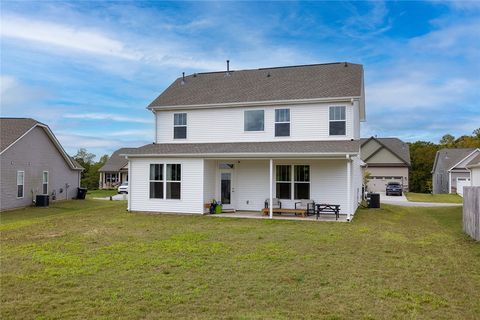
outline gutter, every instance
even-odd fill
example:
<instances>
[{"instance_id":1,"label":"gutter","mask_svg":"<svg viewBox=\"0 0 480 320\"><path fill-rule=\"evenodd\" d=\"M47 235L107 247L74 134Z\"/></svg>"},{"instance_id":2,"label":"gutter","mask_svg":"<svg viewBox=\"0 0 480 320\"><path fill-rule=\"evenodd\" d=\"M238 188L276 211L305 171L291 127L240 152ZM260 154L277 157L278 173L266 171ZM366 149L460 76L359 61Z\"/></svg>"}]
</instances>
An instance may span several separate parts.
<instances>
[{"instance_id":1,"label":"gutter","mask_svg":"<svg viewBox=\"0 0 480 320\"><path fill-rule=\"evenodd\" d=\"M159 153L147 154L121 154L118 156L123 156L127 158L137 158L160 157L179 157L208 158L215 157L226 158L230 157L235 158L265 158L269 159L273 157L283 158L287 157L294 158L305 158L305 156L309 156L318 157L324 156L332 159L336 157L339 159L343 159L347 156L352 155L358 155L358 152L344 152L340 153L336 152L328 153L311 153L305 152L307 153L186 153L164 154Z\"/></svg>"},{"instance_id":2,"label":"gutter","mask_svg":"<svg viewBox=\"0 0 480 320\"><path fill-rule=\"evenodd\" d=\"M349 102L353 103L353 101L361 99L361 96L347 96L345 97L337 97L306 99L280 100L257 101L247 102L234 102L224 103L202 104L181 105L159 106L148 106L147 109L152 111L155 110L168 110L189 109L193 108L200 109L222 108L231 107L262 106L279 105L304 104L307 104L323 102Z\"/></svg>"}]
</instances>

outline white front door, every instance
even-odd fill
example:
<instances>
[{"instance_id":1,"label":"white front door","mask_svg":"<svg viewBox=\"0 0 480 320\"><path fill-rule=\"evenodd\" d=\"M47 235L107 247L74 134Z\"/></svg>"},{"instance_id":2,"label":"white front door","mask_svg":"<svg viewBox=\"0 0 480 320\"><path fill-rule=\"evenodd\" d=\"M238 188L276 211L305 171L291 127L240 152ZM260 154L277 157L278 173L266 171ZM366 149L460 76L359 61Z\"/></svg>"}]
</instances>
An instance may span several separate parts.
<instances>
[{"instance_id":1,"label":"white front door","mask_svg":"<svg viewBox=\"0 0 480 320\"><path fill-rule=\"evenodd\" d=\"M234 177L234 169L220 169L219 173L220 183L219 181L220 191L220 200L223 206L223 209L231 210L234 209L234 185L233 181Z\"/></svg>"}]
</instances>

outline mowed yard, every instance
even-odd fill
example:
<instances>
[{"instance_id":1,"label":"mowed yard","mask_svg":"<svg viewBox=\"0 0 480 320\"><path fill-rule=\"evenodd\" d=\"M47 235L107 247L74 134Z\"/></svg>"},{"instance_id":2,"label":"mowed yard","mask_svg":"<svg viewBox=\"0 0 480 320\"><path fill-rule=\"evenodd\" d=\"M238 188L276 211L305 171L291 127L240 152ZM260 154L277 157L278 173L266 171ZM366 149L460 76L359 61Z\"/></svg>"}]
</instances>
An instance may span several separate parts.
<instances>
[{"instance_id":1,"label":"mowed yard","mask_svg":"<svg viewBox=\"0 0 480 320\"><path fill-rule=\"evenodd\" d=\"M352 223L282 221L126 213L124 202L87 200L58 203L48 209L30 208L1 214L1 319L157 319L161 318L234 319L286 319L309 318L344 319L386 319L421 318L444 319L478 319L480 315L480 246L461 232L461 207L437 208L420 208L385 206L379 210L360 210Z\"/></svg>"}]
</instances>

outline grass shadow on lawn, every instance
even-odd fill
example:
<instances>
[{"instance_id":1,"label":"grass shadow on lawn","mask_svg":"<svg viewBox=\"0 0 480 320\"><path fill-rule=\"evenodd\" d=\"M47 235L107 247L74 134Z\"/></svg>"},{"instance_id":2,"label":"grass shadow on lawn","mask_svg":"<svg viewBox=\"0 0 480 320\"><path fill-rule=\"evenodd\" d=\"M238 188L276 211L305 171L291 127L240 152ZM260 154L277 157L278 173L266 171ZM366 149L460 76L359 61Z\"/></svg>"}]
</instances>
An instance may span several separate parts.
<instances>
[{"instance_id":1,"label":"grass shadow on lawn","mask_svg":"<svg viewBox=\"0 0 480 320\"><path fill-rule=\"evenodd\" d=\"M480 247L461 232L461 208L418 208L387 206L377 210L361 209L351 223L275 221L248 219L215 219L197 216L153 215L127 213L124 203L86 200L58 203L58 207L48 209L32 208L1 214L1 227L10 226L1 232L2 284L2 319L15 318L148 318L230 318L234 319L293 318L431 318L474 319L480 312Z\"/></svg>"}]
</instances>

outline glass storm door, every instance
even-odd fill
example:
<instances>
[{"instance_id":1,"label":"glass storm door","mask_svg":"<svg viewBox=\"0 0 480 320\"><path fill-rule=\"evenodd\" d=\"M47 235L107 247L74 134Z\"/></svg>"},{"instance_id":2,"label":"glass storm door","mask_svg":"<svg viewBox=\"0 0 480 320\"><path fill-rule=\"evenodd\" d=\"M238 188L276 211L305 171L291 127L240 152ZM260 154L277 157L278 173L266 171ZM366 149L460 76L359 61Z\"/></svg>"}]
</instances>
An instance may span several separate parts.
<instances>
[{"instance_id":1,"label":"glass storm door","mask_svg":"<svg viewBox=\"0 0 480 320\"><path fill-rule=\"evenodd\" d=\"M225 209L233 209L233 170L220 170L220 201L222 202L224 210Z\"/></svg>"}]
</instances>

